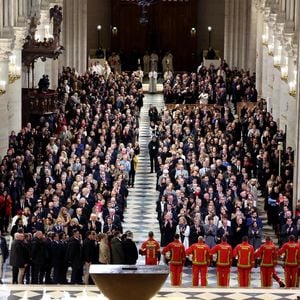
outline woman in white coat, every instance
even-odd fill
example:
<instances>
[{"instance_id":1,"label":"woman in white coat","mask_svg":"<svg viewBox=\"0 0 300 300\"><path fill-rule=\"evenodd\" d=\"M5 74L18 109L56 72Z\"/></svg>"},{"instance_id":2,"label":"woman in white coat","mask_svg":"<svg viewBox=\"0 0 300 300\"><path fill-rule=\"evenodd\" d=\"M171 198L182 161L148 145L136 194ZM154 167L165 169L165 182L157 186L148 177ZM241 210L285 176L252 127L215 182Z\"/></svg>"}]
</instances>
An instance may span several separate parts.
<instances>
[{"instance_id":1,"label":"woman in white coat","mask_svg":"<svg viewBox=\"0 0 300 300\"><path fill-rule=\"evenodd\" d=\"M189 243L190 227L187 223L185 217L181 217L180 216L178 225L176 227L176 233L180 235L180 239L183 244L186 250L189 246Z\"/></svg>"}]
</instances>

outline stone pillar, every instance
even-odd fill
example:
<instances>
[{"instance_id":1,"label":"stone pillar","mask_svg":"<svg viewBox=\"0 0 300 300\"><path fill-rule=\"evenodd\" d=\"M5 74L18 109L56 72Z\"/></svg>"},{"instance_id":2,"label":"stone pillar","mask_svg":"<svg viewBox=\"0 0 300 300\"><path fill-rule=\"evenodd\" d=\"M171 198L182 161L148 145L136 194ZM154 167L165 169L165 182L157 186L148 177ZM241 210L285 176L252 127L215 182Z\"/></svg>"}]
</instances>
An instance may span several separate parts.
<instances>
[{"instance_id":1,"label":"stone pillar","mask_svg":"<svg viewBox=\"0 0 300 300\"><path fill-rule=\"evenodd\" d=\"M66 0L64 0L64 36L66 37L65 42L65 61L67 66L74 67L80 73L86 72L87 66L87 0L75 0L71 2Z\"/></svg>"},{"instance_id":2,"label":"stone pillar","mask_svg":"<svg viewBox=\"0 0 300 300\"><path fill-rule=\"evenodd\" d=\"M261 12L257 12L257 9L255 4L253 0L249 2L250 19L249 24L249 30L250 30L249 34L247 29L247 33L246 39L248 42L248 47L245 48L247 49L246 56L246 69L248 69L252 74L252 72L256 72L256 56L258 55L257 50L257 43L259 42L261 48L261 39L262 33L261 31L263 27L261 16ZM258 24L260 24L260 28L258 28ZM258 38L259 34L261 36Z\"/></svg>"},{"instance_id":3,"label":"stone pillar","mask_svg":"<svg viewBox=\"0 0 300 300\"><path fill-rule=\"evenodd\" d=\"M297 84L296 105L296 120L295 124L296 132L296 144L294 162L295 163L294 170L294 175L293 194L294 194L293 201L293 209L295 209L296 208L297 200L300 199L300 137L300 87L300 78L299 74L300 66L300 31L298 31L297 34L298 43L297 62L298 77L297 78Z\"/></svg>"},{"instance_id":4,"label":"stone pillar","mask_svg":"<svg viewBox=\"0 0 300 300\"><path fill-rule=\"evenodd\" d=\"M261 6L260 6L258 2L256 6L257 14L257 24L256 45L256 88L258 93L258 97L262 97L262 87L263 57L263 47L262 43L263 27L264 26L263 21L263 11Z\"/></svg>"},{"instance_id":5,"label":"stone pillar","mask_svg":"<svg viewBox=\"0 0 300 300\"><path fill-rule=\"evenodd\" d=\"M0 159L5 155L8 148L8 122L7 105L8 101L7 97L7 93L0 95ZM9 55L11 54L12 40L11 38L0 38L0 80L4 81L8 84L8 73Z\"/></svg>"},{"instance_id":6,"label":"stone pillar","mask_svg":"<svg viewBox=\"0 0 300 300\"><path fill-rule=\"evenodd\" d=\"M7 93L8 105L7 104L8 114L8 130L9 134L13 129L17 133L21 129L22 123L22 82L21 78L16 78L8 85ZM20 70L16 74L19 72L20 77L22 76L21 70L22 64L22 48L24 43L24 39L27 32L27 28L23 27L14 27L15 36L14 47L12 53L16 59L16 67Z\"/></svg>"}]
</instances>

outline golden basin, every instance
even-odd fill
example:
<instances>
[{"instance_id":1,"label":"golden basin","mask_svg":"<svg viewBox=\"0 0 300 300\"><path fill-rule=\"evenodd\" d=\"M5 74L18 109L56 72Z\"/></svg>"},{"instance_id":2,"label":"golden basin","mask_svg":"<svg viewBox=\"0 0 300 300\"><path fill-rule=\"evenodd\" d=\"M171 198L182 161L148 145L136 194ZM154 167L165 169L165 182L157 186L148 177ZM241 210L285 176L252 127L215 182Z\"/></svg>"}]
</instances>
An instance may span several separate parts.
<instances>
[{"instance_id":1,"label":"golden basin","mask_svg":"<svg viewBox=\"0 0 300 300\"><path fill-rule=\"evenodd\" d=\"M159 265L155 266L137 265L139 266L127 265L90 265L90 274L97 287L104 295L106 297L111 300L149 300L158 292L164 283L168 276L169 270L167 266Z\"/></svg>"}]
</instances>

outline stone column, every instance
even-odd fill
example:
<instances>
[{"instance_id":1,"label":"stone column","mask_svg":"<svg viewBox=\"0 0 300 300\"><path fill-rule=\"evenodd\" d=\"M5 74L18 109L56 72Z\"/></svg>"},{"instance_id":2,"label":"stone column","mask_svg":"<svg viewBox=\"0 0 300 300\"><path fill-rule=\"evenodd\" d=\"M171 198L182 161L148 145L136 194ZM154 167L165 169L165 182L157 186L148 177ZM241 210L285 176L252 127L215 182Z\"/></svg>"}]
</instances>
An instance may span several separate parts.
<instances>
[{"instance_id":1,"label":"stone column","mask_svg":"<svg viewBox=\"0 0 300 300\"><path fill-rule=\"evenodd\" d=\"M257 16L257 24L256 45L256 87L258 94L259 99L262 95L262 82L263 62L263 47L262 43L263 27L264 26L263 21L263 10L259 3L258 2L256 6Z\"/></svg>"},{"instance_id":2,"label":"stone column","mask_svg":"<svg viewBox=\"0 0 300 300\"><path fill-rule=\"evenodd\" d=\"M294 162L295 162L294 171L294 176L293 193L294 197L293 198L293 209L295 209L296 208L297 200L300 199L300 137L300 87L300 78L299 74L300 66L300 31L298 31L297 36L298 41L297 64L298 75L297 79L297 83L296 106L296 120L295 124L296 132L296 144Z\"/></svg>"},{"instance_id":3,"label":"stone column","mask_svg":"<svg viewBox=\"0 0 300 300\"><path fill-rule=\"evenodd\" d=\"M13 129L17 133L21 129L22 125L22 82L21 78L16 79L10 82L8 86L7 92L8 106L7 104L8 114L8 130L9 134ZM22 48L24 43L24 39L27 32L27 28L23 27L14 27L15 36L14 47L12 53L16 59L16 65L20 71L20 76L22 76L21 72L22 62Z\"/></svg>"},{"instance_id":4,"label":"stone column","mask_svg":"<svg viewBox=\"0 0 300 300\"><path fill-rule=\"evenodd\" d=\"M7 93L0 95L0 159L5 155L8 148L8 122L7 105L8 101L7 97ZM0 80L4 81L8 84L8 72L9 56L11 53L12 39L8 38L0 38Z\"/></svg>"},{"instance_id":5,"label":"stone column","mask_svg":"<svg viewBox=\"0 0 300 300\"><path fill-rule=\"evenodd\" d=\"M74 67L80 73L86 72L87 66L87 0L75 0L70 3L70 1L64 0L64 25L65 44L66 51L65 52L65 61L67 66Z\"/></svg>"},{"instance_id":6,"label":"stone column","mask_svg":"<svg viewBox=\"0 0 300 300\"><path fill-rule=\"evenodd\" d=\"M248 45L246 55L246 63L245 67L252 73L252 72L256 72L256 56L258 56L257 47L257 43L259 42L261 48L261 41L262 31L261 31L263 27L262 21L261 12L258 12L255 4L253 0L249 4L250 17L249 24L249 32L247 29L246 35L247 33L246 40L248 41ZM258 28L258 24L260 24L260 28Z\"/></svg>"}]
</instances>

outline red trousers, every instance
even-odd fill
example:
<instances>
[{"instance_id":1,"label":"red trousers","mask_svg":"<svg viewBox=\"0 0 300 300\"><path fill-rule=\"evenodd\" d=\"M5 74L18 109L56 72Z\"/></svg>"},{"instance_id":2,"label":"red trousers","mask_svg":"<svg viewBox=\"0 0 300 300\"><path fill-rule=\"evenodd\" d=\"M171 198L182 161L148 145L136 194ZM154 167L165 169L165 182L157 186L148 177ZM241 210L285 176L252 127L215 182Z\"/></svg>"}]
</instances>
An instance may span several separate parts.
<instances>
[{"instance_id":1,"label":"red trousers","mask_svg":"<svg viewBox=\"0 0 300 300\"><path fill-rule=\"evenodd\" d=\"M174 265L170 264L171 280L171 285L174 286L179 286L181 285L182 275L183 266L181 265Z\"/></svg>"},{"instance_id":2,"label":"red trousers","mask_svg":"<svg viewBox=\"0 0 300 300\"><path fill-rule=\"evenodd\" d=\"M218 266L216 269L217 273L218 287L227 287L229 286L230 276L230 267L222 267Z\"/></svg>"},{"instance_id":3,"label":"red trousers","mask_svg":"<svg viewBox=\"0 0 300 300\"><path fill-rule=\"evenodd\" d=\"M274 272L274 267L272 266L270 267L262 266L260 267L261 277L261 287L272 287L272 280Z\"/></svg>"},{"instance_id":4,"label":"red trousers","mask_svg":"<svg viewBox=\"0 0 300 300\"><path fill-rule=\"evenodd\" d=\"M242 287L249 287L250 283L251 268L239 268L238 266L238 278L239 286Z\"/></svg>"},{"instance_id":5,"label":"red trousers","mask_svg":"<svg viewBox=\"0 0 300 300\"><path fill-rule=\"evenodd\" d=\"M198 286L199 284L199 273L201 277L201 285L202 287L206 287L207 285L207 273L208 269L207 265L194 265L193 263L192 268L192 282L193 286Z\"/></svg>"},{"instance_id":6,"label":"red trousers","mask_svg":"<svg viewBox=\"0 0 300 300\"><path fill-rule=\"evenodd\" d=\"M145 260L146 265L157 265L157 260L158 262L157 258L146 257Z\"/></svg>"},{"instance_id":7,"label":"red trousers","mask_svg":"<svg viewBox=\"0 0 300 300\"><path fill-rule=\"evenodd\" d=\"M286 266L284 267L285 273L285 279L286 283L285 283L287 288L290 287L297 287L298 273L298 266Z\"/></svg>"}]
</instances>

